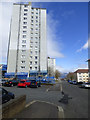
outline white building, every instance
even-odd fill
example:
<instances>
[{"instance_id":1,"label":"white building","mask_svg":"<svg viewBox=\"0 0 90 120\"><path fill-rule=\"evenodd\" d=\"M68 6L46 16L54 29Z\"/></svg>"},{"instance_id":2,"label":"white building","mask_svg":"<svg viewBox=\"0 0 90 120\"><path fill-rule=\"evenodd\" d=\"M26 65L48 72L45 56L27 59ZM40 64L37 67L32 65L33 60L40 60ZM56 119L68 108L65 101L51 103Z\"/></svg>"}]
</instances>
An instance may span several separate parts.
<instances>
[{"instance_id":1,"label":"white building","mask_svg":"<svg viewBox=\"0 0 90 120\"><path fill-rule=\"evenodd\" d=\"M56 63L55 58L48 58L48 74L51 76L55 75L56 65Z\"/></svg>"},{"instance_id":2,"label":"white building","mask_svg":"<svg viewBox=\"0 0 90 120\"><path fill-rule=\"evenodd\" d=\"M89 74L89 70L87 69L79 69L73 73L75 73L76 80L77 78L77 82L88 82Z\"/></svg>"},{"instance_id":3,"label":"white building","mask_svg":"<svg viewBox=\"0 0 90 120\"><path fill-rule=\"evenodd\" d=\"M46 33L46 9L40 8L34 8L29 4L13 4L13 11L11 23L10 37L9 42L8 58L7 69L7 73L14 72L27 72L29 77L29 74L34 73L47 73L47 50Z\"/></svg>"}]
</instances>

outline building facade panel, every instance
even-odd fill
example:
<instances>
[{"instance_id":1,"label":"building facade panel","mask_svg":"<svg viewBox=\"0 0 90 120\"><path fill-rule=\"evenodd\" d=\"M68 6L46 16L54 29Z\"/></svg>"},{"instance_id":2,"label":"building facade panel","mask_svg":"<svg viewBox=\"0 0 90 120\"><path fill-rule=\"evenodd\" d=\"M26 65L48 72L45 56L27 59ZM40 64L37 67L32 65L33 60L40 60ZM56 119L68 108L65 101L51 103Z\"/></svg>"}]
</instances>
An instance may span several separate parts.
<instances>
[{"instance_id":1,"label":"building facade panel","mask_svg":"<svg viewBox=\"0 0 90 120\"><path fill-rule=\"evenodd\" d=\"M7 71L8 72L15 72L16 66L17 51L17 43L18 41L17 42L18 38L19 22L19 14L16 13L19 13L20 9L20 6L18 5L14 7L13 8L13 13L11 23L11 28L10 33L11 31L10 38L9 48L8 57L8 61L7 66L8 64Z\"/></svg>"},{"instance_id":2,"label":"building facade panel","mask_svg":"<svg viewBox=\"0 0 90 120\"><path fill-rule=\"evenodd\" d=\"M32 8L31 5L27 4L28 5L20 4L14 4L13 7L13 11L11 27L11 33L9 49L8 60L8 68L7 72L28 72L28 76L31 71L39 72L37 71L41 72L46 71L47 73L47 50L46 45L47 47L46 38L46 9L44 9ZM13 58L14 60L11 59Z\"/></svg>"}]
</instances>

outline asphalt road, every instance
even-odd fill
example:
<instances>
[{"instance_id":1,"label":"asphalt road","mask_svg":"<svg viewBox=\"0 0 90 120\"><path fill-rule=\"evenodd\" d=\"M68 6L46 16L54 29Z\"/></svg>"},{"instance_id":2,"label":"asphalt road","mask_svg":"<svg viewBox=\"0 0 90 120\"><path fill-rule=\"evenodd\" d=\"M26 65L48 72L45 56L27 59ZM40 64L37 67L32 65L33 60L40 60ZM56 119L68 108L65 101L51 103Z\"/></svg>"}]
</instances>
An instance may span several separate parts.
<instances>
[{"instance_id":1,"label":"asphalt road","mask_svg":"<svg viewBox=\"0 0 90 120\"><path fill-rule=\"evenodd\" d=\"M62 88L65 94L67 94L71 97L73 98L71 99L70 99L68 104L67 105L63 104L61 105L63 108L65 113L65 117L68 118L88 118L88 91L89 89L80 88L76 85L74 85L70 84L65 81L63 81L62 84Z\"/></svg>"},{"instance_id":2,"label":"asphalt road","mask_svg":"<svg viewBox=\"0 0 90 120\"><path fill-rule=\"evenodd\" d=\"M89 90L80 88L76 85L73 85L68 83L65 81L57 83L55 86L42 85L41 87L35 88L17 88L16 86L14 87L5 87L5 89L14 93L16 97L22 95L22 94L26 94L26 104L29 104L31 101L36 100L44 101L52 103L54 103L54 104L62 107L64 111L65 118L87 118L88 116L88 91ZM62 98L61 90L63 90L65 94L67 94L71 97L73 98L71 99L68 100L68 104L64 104L64 103L58 101Z\"/></svg>"}]
</instances>

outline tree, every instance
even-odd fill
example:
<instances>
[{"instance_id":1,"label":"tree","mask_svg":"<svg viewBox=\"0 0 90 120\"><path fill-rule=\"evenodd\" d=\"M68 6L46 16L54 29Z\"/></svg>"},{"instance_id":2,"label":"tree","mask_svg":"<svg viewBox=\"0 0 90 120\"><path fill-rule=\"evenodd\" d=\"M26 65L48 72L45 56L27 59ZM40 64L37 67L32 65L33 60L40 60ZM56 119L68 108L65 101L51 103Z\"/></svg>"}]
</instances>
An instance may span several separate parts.
<instances>
[{"instance_id":1,"label":"tree","mask_svg":"<svg viewBox=\"0 0 90 120\"><path fill-rule=\"evenodd\" d=\"M58 79L59 78L61 74L60 71L56 70L55 73L55 78Z\"/></svg>"},{"instance_id":2,"label":"tree","mask_svg":"<svg viewBox=\"0 0 90 120\"><path fill-rule=\"evenodd\" d=\"M74 73L69 72L67 75L67 79L73 80L75 77Z\"/></svg>"}]
</instances>

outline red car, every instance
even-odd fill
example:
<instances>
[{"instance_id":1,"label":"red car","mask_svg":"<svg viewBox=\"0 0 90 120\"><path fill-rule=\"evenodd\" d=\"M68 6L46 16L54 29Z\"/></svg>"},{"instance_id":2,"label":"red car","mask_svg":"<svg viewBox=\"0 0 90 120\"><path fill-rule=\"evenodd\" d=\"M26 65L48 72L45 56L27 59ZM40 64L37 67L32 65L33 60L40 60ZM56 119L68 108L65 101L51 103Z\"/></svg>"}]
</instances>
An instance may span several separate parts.
<instances>
[{"instance_id":1,"label":"red car","mask_svg":"<svg viewBox=\"0 0 90 120\"><path fill-rule=\"evenodd\" d=\"M31 85L29 84L32 83L28 80L21 80L18 84L17 86L20 87L24 87L26 88Z\"/></svg>"}]
</instances>

